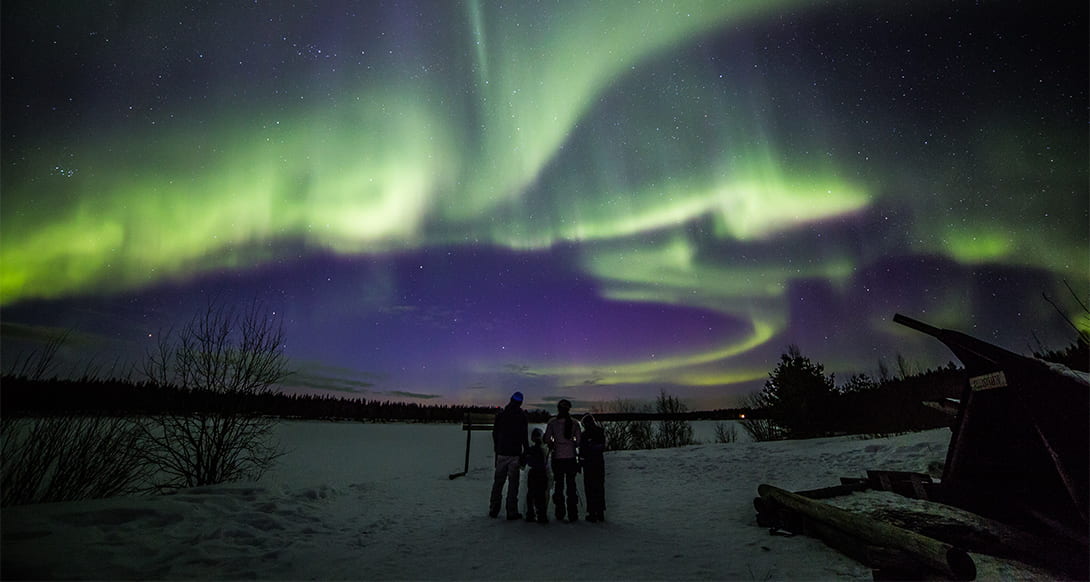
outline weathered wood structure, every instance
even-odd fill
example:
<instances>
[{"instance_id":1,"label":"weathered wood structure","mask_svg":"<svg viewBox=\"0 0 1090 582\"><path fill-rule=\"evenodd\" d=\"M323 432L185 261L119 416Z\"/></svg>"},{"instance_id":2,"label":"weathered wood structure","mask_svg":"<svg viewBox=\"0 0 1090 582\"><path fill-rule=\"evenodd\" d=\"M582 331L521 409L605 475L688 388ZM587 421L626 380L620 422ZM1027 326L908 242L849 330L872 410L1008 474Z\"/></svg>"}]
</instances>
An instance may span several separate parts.
<instances>
[{"instance_id":1,"label":"weathered wood structure","mask_svg":"<svg viewBox=\"0 0 1090 582\"><path fill-rule=\"evenodd\" d=\"M956 331L937 328L897 313L893 321L940 339L963 362L968 375L936 499L980 514L1025 525L1029 522L1068 529L1085 537L1088 530L1087 507L1090 494L1090 383L1084 375L1039 360L1022 356Z\"/></svg>"},{"instance_id":2,"label":"weathered wood structure","mask_svg":"<svg viewBox=\"0 0 1090 582\"><path fill-rule=\"evenodd\" d=\"M1090 375L1017 354L959 332L937 328L896 313L894 321L937 338L950 348L966 368L968 378L959 401L944 403L958 405L941 481L935 484L929 475L891 471L868 471L867 478L842 478L840 485L793 493L762 484L755 502L759 524L774 533L781 530L812 535L875 569L875 578L941 576L965 580L975 576L975 566L964 549L1011 558L1045 567L1062 577L1082 579L1090 572L1090 541L1087 512L1090 485ZM906 516L902 528L883 520L848 512L818 501L867 489L887 491L957 507L977 515L980 531L921 522L927 518Z\"/></svg>"}]
</instances>

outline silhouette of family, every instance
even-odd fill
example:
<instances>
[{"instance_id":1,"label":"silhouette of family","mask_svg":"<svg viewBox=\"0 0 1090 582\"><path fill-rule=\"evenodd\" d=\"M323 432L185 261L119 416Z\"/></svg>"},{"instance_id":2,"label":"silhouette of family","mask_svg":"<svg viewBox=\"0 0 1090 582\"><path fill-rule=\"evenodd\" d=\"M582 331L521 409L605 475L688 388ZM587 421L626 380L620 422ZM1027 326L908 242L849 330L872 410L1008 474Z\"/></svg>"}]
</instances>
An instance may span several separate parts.
<instances>
[{"instance_id":1,"label":"silhouette of family","mask_svg":"<svg viewBox=\"0 0 1090 582\"><path fill-rule=\"evenodd\" d=\"M557 415L550 419L544 431L537 427L528 435L528 418L522 407L524 397L521 392L515 392L503 410L496 415L493 427L493 440L495 456L495 471L490 501L489 516L495 518L499 516L505 485L507 489L505 508L507 520L524 519L519 509L519 490L521 469L528 466L525 520L543 524L548 523L547 507L550 468L554 487L552 498L556 520L571 523L579 521L579 496L575 475L583 474L583 487L586 498L586 520L592 522L601 522L605 520L604 459L606 439L604 430L590 414L583 415L582 423L571 416L571 402L563 398L557 404Z\"/></svg>"}]
</instances>

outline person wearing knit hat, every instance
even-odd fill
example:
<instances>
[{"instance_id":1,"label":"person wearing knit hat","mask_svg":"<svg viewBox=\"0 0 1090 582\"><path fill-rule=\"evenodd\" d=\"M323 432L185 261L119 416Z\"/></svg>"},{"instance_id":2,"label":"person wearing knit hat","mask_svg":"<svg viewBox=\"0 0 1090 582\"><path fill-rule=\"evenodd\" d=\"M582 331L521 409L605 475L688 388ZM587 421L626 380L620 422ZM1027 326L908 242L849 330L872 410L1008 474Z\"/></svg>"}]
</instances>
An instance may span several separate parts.
<instances>
[{"instance_id":1,"label":"person wearing knit hat","mask_svg":"<svg viewBox=\"0 0 1090 582\"><path fill-rule=\"evenodd\" d=\"M495 471L490 500L489 516L495 518L499 513L505 482L507 486L506 513L508 520L515 520L523 518L518 510L519 500L519 483L520 471L525 453L529 450L528 436L528 421L526 413L521 408L524 397L521 392L515 392L511 396L508 404L495 418L492 432L495 456Z\"/></svg>"},{"instance_id":2,"label":"person wearing knit hat","mask_svg":"<svg viewBox=\"0 0 1090 582\"><path fill-rule=\"evenodd\" d=\"M576 475L579 470L577 455L577 448L581 435L581 426L570 416L571 402L564 398L557 403L558 415L550 420L545 431L544 440L552 452L552 463L555 487L553 497L556 519L564 522L566 516L568 523L578 521L578 492L576 488Z\"/></svg>"}]
</instances>

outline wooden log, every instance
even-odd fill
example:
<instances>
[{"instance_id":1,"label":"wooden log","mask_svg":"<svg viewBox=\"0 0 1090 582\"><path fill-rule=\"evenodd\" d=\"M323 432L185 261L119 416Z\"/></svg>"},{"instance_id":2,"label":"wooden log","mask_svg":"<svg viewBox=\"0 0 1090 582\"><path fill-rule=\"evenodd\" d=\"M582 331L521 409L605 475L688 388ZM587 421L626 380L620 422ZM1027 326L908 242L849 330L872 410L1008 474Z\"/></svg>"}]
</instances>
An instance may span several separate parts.
<instances>
[{"instance_id":1,"label":"wooden log","mask_svg":"<svg viewBox=\"0 0 1090 582\"><path fill-rule=\"evenodd\" d=\"M855 537L832 526L813 519L807 519L806 527L809 534L819 538L831 547L852 558L872 568L874 580L919 580L926 579L930 573L929 568L909 552L900 549L877 546Z\"/></svg>"},{"instance_id":2,"label":"wooden log","mask_svg":"<svg viewBox=\"0 0 1090 582\"><path fill-rule=\"evenodd\" d=\"M864 491L870 487L868 483L864 482L851 482L829 487L797 492L797 494L810 499L823 499L847 495L859 491Z\"/></svg>"},{"instance_id":3,"label":"wooden log","mask_svg":"<svg viewBox=\"0 0 1090 582\"><path fill-rule=\"evenodd\" d=\"M803 514L808 518L859 540L861 546L876 546L907 553L933 569L957 580L971 580L976 578L976 565L965 550L902 528L795 494L767 484L758 486L758 494L766 500ZM843 544L843 540L835 540L836 545ZM819 534L823 528L816 528Z\"/></svg>"}]
</instances>

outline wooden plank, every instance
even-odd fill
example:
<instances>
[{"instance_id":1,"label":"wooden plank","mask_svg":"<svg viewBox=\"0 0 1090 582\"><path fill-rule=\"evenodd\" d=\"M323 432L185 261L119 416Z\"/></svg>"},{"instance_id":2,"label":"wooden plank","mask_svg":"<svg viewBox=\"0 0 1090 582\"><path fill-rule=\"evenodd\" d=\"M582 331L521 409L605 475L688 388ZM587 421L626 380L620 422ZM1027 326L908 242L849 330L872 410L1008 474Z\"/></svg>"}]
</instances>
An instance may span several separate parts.
<instances>
[{"instance_id":1,"label":"wooden plank","mask_svg":"<svg viewBox=\"0 0 1090 582\"><path fill-rule=\"evenodd\" d=\"M933 482L930 475L919 473L899 471L885 471L867 470L868 481L873 488L883 491L890 491L907 497L926 500L930 499L928 487Z\"/></svg>"},{"instance_id":2,"label":"wooden plank","mask_svg":"<svg viewBox=\"0 0 1090 582\"><path fill-rule=\"evenodd\" d=\"M462 430L492 430L495 418L495 414L489 413L467 413L463 419Z\"/></svg>"}]
</instances>

